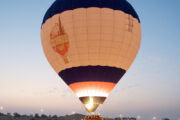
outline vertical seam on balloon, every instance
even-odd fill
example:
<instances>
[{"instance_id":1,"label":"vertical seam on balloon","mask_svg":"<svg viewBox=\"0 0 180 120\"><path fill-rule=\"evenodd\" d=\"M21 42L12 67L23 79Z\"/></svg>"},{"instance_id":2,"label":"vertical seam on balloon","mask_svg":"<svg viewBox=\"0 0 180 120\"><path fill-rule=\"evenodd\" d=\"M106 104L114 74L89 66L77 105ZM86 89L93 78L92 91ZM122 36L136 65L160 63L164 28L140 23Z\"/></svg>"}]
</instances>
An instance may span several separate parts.
<instances>
[{"instance_id":1,"label":"vertical seam on balloon","mask_svg":"<svg viewBox=\"0 0 180 120\"><path fill-rule=\"evenodd\" d=\"M100 8L100 35L99 46L99 50L98 48L99 53L97 54L99 54L98 59L98 63L101 59L100 58L100 53L101 55L100 51L102 38L102 8Z\"/></svg>"},{"instance_id":2,"label":"vertical seam on balloon","mask_svg":"<svg viewBox=\"0 0 180 120\"><path fill-rule=\"evenodd\" d=\"M78 57L78 60L75 63L77 64L78 63L79 64L79 52L78 52L78 47L77 47L77 37L76 37L76 33L75 33L75 25L74 24L75 21L74 21L74 9L72 9L72 21L73 21L72 25L73 24L73 34L74 34L75 47L76 46L76 54L78 54L76 55ZM73 2L72 2L72 8L73 8ZM73 1L73 0L72 0Z\"/></svg>"},{"instance_id":3,"label":"vertical seam on balloon","mask_svg":"<svg viewBox=\"0 0 180 120\"><path fill-rule=\"evenodd\" d=\"M131 63L130 62L130 56L129 58L130 54L129 56L131 46L130 48L131 45L132 47L133 35L133 19L131 15L129 13L129 18L130 22L129 20L130 24L130 27L132 27L130 31L131 35L130 36L130 41L129 46L127 52L127 60L128 58L127 69L128 69Z\"/></svg>"},{"instance_id":4,"label":"vertical seam on balloon","mask_svg":"<svg viewBox=\"0 0 180 120\"><path fill-rule=\"evenodd\" d=\"M134 54L133 56L134 53L132 54L133 51L131 50L130 60L129 67L131 66L133 59ZM135 34L133 32L132 37L132 42L133 40L132 44L132 48L135 49L134 44L134 38ZM134 26L134 20L135 20L133 16L132 19L133 29L134 29L135 24ZM133 30L133 31L134 31L135 30Z\"/></svg>"},{"instance_id":5,"label":"vertical seam on balloon","mask_svg":"<svg viewBox=\"0 0 180 120\"><path fill-rule=\"evenodd\" d=\"M87 13L88 8L86 8L86 26L87 38L87 44L88 54L87 58L88 56L88 64L90 62L89 57L89 48L88 35L88 26Z\"/></svg>"},{"instance_id":6,"label":"vertical seam on balloon","mask_svg":"<svg viewBox=\"0 0 180 120\"><path fill-rule=\"evenodd\" d=\"M131 43L132 39L132 26L133 28L132 23L132 19L130 14L128 14L128 32L127 30L129 38L128 40L127 49L126 62L126 64L125 65L128 70L129 62L129 52L130 48L132 41ZM128 37L127 36L127 38L128 38Z\"/></svg>"},{"instance_id":7,"label":"vertical seam on balloon","mask_svg":"<svg viewBox=\"0 0 180 120\"><path fill-rule=\"evenodd\" d=\"M111 46L114 44L112 44L114 40L114 10L113 9L109 9L113 11L113 27L112 25L113 28L112 33L110 33L112 36L112 42L111 40L110 45L108 49L109 49L107 55L108 53L107 64L107 65L114 66L110 64L112 63L110 62L111 60L111 56L112 52L111 52L113 47ZM113 5L114 5L114 4L113 3ZM108 77L109 77L109 76L108 75Z\"/></svg>"},{"instance_id":8,"label":"vertical seam on balloon","mask_svg":"<svg viewBox=\"0 0 180 120\"><path fill-rule=\"evenodd\" d=\"M122 28L119 28L122 30L123 34L122 33L122 38L119 39L122 39L121 42L122 45L120 49L118 50L121 51L123 50L123 46L125 35L125 30L124 32L125 26L124 22L125 24L125 20L124 16L125 18L125 13L124 12L120 13L122 14L122 21L123 25L122 23ZM122 60L119 66L120 68L124 69L123 66L123 62ZM120 59L124 60L122 58L122 54L119 54L118 59L118 60Z\"/></svg>"},{"instance_id":9,"label":"vertical seam on balloon","mask_svg":"<svg viewBox=\"0 0 180 120\"><path fill-rule=\"evenodd\" d=\"M113 34L112 34L112 45L114 43L114 37L115 37L115 10L112 9L113 10ZM113 2L113 7L115 8L114 4L115 5L115 3ZM113 48L114 49L115 49L114 46L111 45L112 48L111 49ZM113 63L115 67L115 63L114 63L115 61L113 61ZM113 52L111 52L111 55ZM113 51L111 50L111 51ZM113 65L112 66L113 66Z\"/></svg>"},{"instance_id":10,"label":"vertical seam on balloon","mask_svg":"<svg viewBox=\"0 0 180 120\"><path fill-rule=\"evenodd\" d=\"M53 63L57 64L58 63L56 58L55 60L55 57L52 56L54 55L50 54L49 57L51 58L51 62L48 62L52 65L53 65L52 62L52 61L56 61ZM48 41L47 41L49 44L50 45L50 40L49 36L52 29L52 25L50 28L48 24L49 33L48 31L47 37ZM53 19L53 16L49 19L51 24L53 25L55 25L53 24L57 22ZM50 46L49 49L52 50L52 47ZM54 67L55 69L56 72L57 67ZM60 15L59 14L59 16L60 16ZM47 21L47 23L48 23L48 22Z\"/></svg>"},{"instance_id":11,"label":"vertical seam on balloon","mask_svg":"<svg viewBox=\"0 0 180 120\"><path fill-rule=\"evenodd\" d=\"M123 26L122 30L124 34L123 34L122 38L123 36L122 41L122 47L120 51L122 51L124 46L124 41L126 33L126 32L125 28L126 30L125 26L126 28L125 23L126 17L126 13L122 11L123 15L122 17L124 18L123 22ZM126 69L124 67L124 57L121 55L120 54L121 58L123 58L121 63L119 64L121 64L120 68ZM125 10L124 1L123 3L123 10Z\"/></svg>"}]
</instances>

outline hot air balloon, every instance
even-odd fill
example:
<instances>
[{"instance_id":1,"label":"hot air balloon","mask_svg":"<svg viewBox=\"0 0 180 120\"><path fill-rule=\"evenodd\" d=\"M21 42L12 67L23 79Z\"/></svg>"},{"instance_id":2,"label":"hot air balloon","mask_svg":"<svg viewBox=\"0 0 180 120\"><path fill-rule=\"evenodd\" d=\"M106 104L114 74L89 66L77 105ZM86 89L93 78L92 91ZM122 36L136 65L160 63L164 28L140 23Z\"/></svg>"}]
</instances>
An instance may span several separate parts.
<instances>
[{"instance_id":1,"label":"hot air balloon","mask_svg":"<svg viewBox=\"0 0 180 120\"><path fill-rule=\"evenodd\" d=\"M129 68L133 62L138 52L140 47L141 37L141 29L139 17L131 5L125 0L56 0L51 6L46 13L44 17L41 29L42 44L44 52L49 62L55 71L78 97L88 112L94 112L101 103L102 105L109 94L118 82L126 72Z\"/></svg>"}]
</instances>

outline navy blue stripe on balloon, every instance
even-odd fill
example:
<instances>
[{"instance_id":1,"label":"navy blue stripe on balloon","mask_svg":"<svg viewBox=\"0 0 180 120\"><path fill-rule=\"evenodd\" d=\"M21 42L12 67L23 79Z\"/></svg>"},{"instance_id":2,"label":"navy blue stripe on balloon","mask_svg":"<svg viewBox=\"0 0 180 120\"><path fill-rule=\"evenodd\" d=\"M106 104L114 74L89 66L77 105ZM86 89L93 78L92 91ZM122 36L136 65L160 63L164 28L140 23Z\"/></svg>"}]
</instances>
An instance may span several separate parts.
<instances>
[{"instance_id":1,"label":"navy blue stripe on balloon","mask_svg":"<svg viewBox=\"0 0 180 120\"><path fill-rule=\"evenodd\" d=\"M82 82L94 81L107 82L117 83L126 72L126 71L120 68L105 66L79 66L81 67L77 67L69 68L60 72L59 71L59 76L63 79L65 83L69 85L73 83Z\"/></svg>"},{"instance_id":2,"label":"navy blue stripe on balloon","mask_svg":"<svg viewBox=\"0 0 180 120\"><path fill-rule=\"evenodd\" d=\"M106 8L110 8L114 10L120 10L126 13L131 15L135 18L140 22L140 20L136 12L132 6L125 0L56 0L51 6L46 13L44 17L42 25L43 24L47 21L46 20L50 18L56 14L58 14L68 10L72 10L78 8L87 8L91 7Z\"/></svg>"}]
</instances>

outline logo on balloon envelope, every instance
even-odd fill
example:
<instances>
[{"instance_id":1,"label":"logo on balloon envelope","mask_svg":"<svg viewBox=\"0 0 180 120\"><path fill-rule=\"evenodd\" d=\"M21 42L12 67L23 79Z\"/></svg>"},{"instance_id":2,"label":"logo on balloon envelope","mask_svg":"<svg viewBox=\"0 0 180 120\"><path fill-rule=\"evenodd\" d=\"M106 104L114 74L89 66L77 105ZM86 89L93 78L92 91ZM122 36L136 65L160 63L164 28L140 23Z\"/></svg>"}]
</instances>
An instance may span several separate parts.
<instances>
[{"instance_id":1,"label":"logo on balloon envelope","mask_svg":"<svg viewBox=\"0 0 180 120\"><path fill-rule=\"evenodd\" d=\"M63 27L61 23L60 16L59 19L58 23L55 23L50 33L50 42L52 47L54 51L58 53L63 59L65 63L65 64L69 63L69 61L67 57L67 55L69 47L69 41L68 36L65 32Z\"/></svg>"}]
</instances>

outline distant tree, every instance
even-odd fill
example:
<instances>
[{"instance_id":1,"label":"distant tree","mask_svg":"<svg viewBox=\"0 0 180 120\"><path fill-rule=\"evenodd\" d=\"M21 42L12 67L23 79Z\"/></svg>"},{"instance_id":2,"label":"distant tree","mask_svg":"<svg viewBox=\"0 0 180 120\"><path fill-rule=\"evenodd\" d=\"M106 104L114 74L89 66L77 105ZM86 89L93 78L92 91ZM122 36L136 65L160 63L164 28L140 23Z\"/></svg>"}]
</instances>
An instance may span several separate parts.
<instances>
[{"instance_id":1,"label":"distant tree","mask_svg":"<svg viewBox=\"0 0 180 120\"><path fill-rule=\"evenodd\" d=\"M47 115L43 114L42 113L41 118L47 118Z\"/></svg>"},{"instance_id":2,"label":"distant tree","mask_svg":"<svg viewBox=\"0 0 180 120\"><path fill-rule=\"evenodd\" d=\"M25 114L23 115L20 116L26 118L32 117L31 116Z\"/></svg>"},{"instance_id":3,"label":"distant tree","mask_svg":"<svg viewBox=\"0 0 180 120\"><path fill-rule=\"evenodd\" d=\"M58 118L57 115L53 115L52 118Z\"/></svg>"},{"instance_id":4,"label":"distant tree","mask_svg":"<svg viewBox=\"0 0 180 120\"><path fill-rule=\"evenodd\" d=\"M7 113L7 116L12 117L11 113Z\"/></svg>"},{"instance_id":5,"label":"distant tree","mask_svg":"<svg viewBox=\"0 0 180 120\"><path fill-rule=\"evenodd\" d=\"M31 118L30 120L37 120L35 118Z\"/></svg>"},{"instance_id":6,"label":"distant tree","mask_svg":"<svg viewBox=\"0 0 180 120\"><path fill-rule=\"evenodd\" d=\"M37 112L34 117L36 118L40 118L39 114Z\"/></svg>"},{"instance_id":7,"label":"distant tree","mask_svg":"<svg viewBox=\"0 0 180 120\"><path fill-rule=\"evenodd\" d=\"M18 113L15 113L13 114L15 118L20 117L22 116Z\"/></svg>"},{"instance_id":8,"label":"distant tree","mask_svg":"<svg viewBox=\"0 0 180 120\"><path fill-rule=\"evenodd\" d=\"M0 116L5 116L5 114L1 113L0 112Z\"/></svg>"},{"instance_id":9,"label":"distant tree","mask_svg":"<svg viewBox=\"0 0 180 120\"><path fill-rule=\"evenodd\" d=\"M168 118L163 118L165 119L161 119L164 120L171 120Z\"/></svg>"},{"instance_id":10,"label":"distant tree","mask_svg":"<svg viewBox=\"0 0 180 120\"><path fill-rule=\"evenodd\" d=\"M33 118L33 114L30 114L29 117L32 118Z\"/></svg>"}]
</instances>

